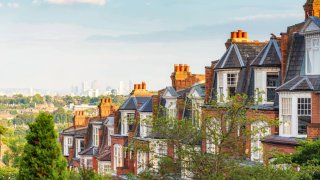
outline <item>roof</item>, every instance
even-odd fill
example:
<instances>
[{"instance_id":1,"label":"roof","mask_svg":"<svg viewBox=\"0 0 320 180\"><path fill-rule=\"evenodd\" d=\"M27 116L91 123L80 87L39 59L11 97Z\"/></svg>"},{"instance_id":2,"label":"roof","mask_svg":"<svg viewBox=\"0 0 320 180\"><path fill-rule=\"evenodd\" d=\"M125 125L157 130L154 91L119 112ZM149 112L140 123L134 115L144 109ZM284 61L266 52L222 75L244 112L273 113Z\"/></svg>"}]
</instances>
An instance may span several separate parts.
<instances>
[{"instance_id":1,"label":"roof","mask_svg":"<svg viewBox=\"0 0 320 180\"><path fill-rule=\"evenodd\" d=\"M79 155L83 155L88 156L96 155L98 152L98 148L96 147L92 147L94 146L90 147L80 152L79 151Z\"/></svg>"},{"instance_id":2,"label":"roof","mask_svg":"<svg viewBox=\"0 0 320 180\"><path fill-rule=\"evenodd\" d=\"M87 131L87 127L76 128L76 130L74 127L70 127L70 128L64 130L61 134L61 135L70 136L83 136L85 135Z\"/></svg>"},{"instance_id":3,"label":"roof","mask_svg":"<svg viewBox=\"0 0 320 180\"><path fill-rule=\"evenodd\" d=\"M267 137L262 140L261 141L265 143L278 144L290 145L294 146L298 146L299 144L298 140L304 140L302 139L291 137L274 136L269 136Z\"/></svg>"},{"instance_id":4,"label":"roof","mask_svg":"<svg viewBox=\"0 0 320 180\"><path fill-rule=\"evenodd\" d=\"M288 63L285 78L285 82L287 82L291 80L297 76L304 74L304 70L303 66L305 59L305 40L304 36L299 34L300 33L295 33L293 36L293 38L289 54L288 59Z\"/></svg>"},{"instance_id":5,"label":"roof","mask_svg":"<svg viewBox=\"0 0 320 180\"><path fill-rule=\"evenodd\" d=\"M139 108L151 98L150 96L148 97L146 97L132 96L128 98L122 105L119 109L120 110L137 110Z\"/></svg>"},{"instance_id":6,"label":"roof","mask_svg":"<svg viewBox=\"0 0 320 180\"><path fill-rule=\"evenodd\" d=\"M152 104L152 98L150 97L148 101L141 106L138 110L138 111L143 112L152 112L153 111Z\"/></svg>"},{"instance_id":7,"label":"roof","mask_svg":"<svg viewBox=\"0 0 320 180\"><path fill-rule=\"evenodd\" d=\"M297 76L291 80L285 83L275 90L279 91L277 92L286 91L320 91L320 75L313 76L307 75L309 76Z\"/></svg>"},{"instance_id":8,"label":"roof","mask_svg":"<svg viewBox=\"0 0 320 180\"><path fill-rule=\"evenodd\" d=\"M275 38L271 38L269 42L263 49L259 54L253 61L251 64L251 66L265 67L280 67L281 65L281 57L280 44Z\"/></svg>"},{"instance_id":9,"label":"roof","mask_svg":"<svg viewBox=\"0 0 320 180\"><path fill-rule=\"evenodd\" d=\"M215 69L219 69L238 68L244 67L247 65L247 61L249 60L253 60L261 51L266 44L267 43L258 42L255 42L251 43L235 43L230 46L222 57L217 64L216 63Z\"/></svg>"}]
</instances>

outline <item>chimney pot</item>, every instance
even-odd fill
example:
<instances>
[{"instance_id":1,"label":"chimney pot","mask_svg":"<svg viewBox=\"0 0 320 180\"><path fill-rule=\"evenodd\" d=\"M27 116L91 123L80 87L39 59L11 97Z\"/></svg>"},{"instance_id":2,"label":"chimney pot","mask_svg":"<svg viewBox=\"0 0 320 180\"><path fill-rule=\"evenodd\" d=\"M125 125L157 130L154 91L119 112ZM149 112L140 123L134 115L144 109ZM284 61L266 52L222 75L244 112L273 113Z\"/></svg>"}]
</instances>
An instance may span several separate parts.
<instances>
[{"instance_id":1,"label":"chimney pot","mask_svg":"<svg viewBox=\"0 0 320 180\"><path fill-rule=\"evenodd\" d=\"M138 89L141 90L141 84L138 84Z\"/></svg>"},{"instance_id":2,"label":"chimney pot","mask_svg":"<svg viewBox=\"0 0 320 180\"><path fill-rule=\"evenodd\" d=\"M247 32L243 32L242 35L243 38L247 39L248 37L248 33Z\"/></svg>"},{"instance_id":3,"label":"chimney pot","mask_svg":"<svg viewBox=\"0 0 320 180\"><path fill-rule=\"evenodd\" d=\"M242 34L242 30L238 30L237 37L239 38L243 38Z\"/></svg>"},{"instance_id":4,"label":"chimney pot","mask_svg":"<svg viewBox=\"0 0 320 180\"><path fill-rule=\"evenodd\" d=\"M176 63L174 66L174 72L177 72L179 67L178 66Z\"/></svg>"},{"instance_id":5,"label":"chimney pot","mask_svg":"<svg viewBox=\"0 0 320 180\"><path fill-rule=\"evenodd\" d=\"M233 39L237 38L237 32L231 32L231 39Z\"/></svg>"},{"instance_id":6,"label":"chimney pot","mask_svg":"<svg viewBox=\"0 0 320 180\"><path fill-rule=\"evenodd\" d=\"M138 89L138 85L136 84L134 84L134 90L137 90Z\"/></svg>"},{"instance_id":7,"label":"chimney pot","mask_svg":"<svg viewBox=\"0 0 320 180\"><path fill-rule=\"evenodd\" d=\"M142 89L145 90L146 90L146 83L144 82L142 82Z\"/></svg>"},{"instance_id":8,"label":"chimney pot","mask_svg":"<svg viewBox=\"0 0 320 180\"><path fill-rule=\"evenodd\" d=\"M181 64L179 64L179 71L181 71L182 73L183 69L183 65Z\"/></svg>"}]
</instances>

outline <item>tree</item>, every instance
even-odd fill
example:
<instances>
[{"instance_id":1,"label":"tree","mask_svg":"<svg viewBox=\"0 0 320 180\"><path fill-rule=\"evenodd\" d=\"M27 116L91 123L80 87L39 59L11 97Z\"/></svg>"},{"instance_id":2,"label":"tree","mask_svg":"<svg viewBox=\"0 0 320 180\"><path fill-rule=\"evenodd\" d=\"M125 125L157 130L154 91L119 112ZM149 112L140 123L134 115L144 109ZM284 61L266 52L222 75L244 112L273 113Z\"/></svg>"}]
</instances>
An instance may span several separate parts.
<instances>
[{"instance_id":1,"label":"tree","mask_svg":"<svg viewBox=\"0 0 320 180\"><path fill-rule=\"evenodd\" d=\"M20 164L20 168L19 172L18 179L66 179L67 173L67 163L62 154L61 148L57 140L58 139L57 134L54 128L53 116L48 113L43 112L39 114L34 123L29 124L30 132L26 135L27 143L24 148L23 156Z\"/></svg>"},{"instance_id":2,"label":"tree","mask_svg":"<svg viewBox=\"0 0 320 180\"><path fill-rule=\"evenodd\" d=\"M162 177L174 176L182 174L183 177L197 179L214 179L225 178L232 169L236 168L246 159L245 152L247 140L258 133L262 133L272 126L277 124L277 121L269 118L254 109L250 109L250 116L248 116L249 111L248 107L250 107L256 103L253 99L249 99L247 95L239 95L231 97L222 105L212 101L210 108L210 114L204 113L201 119L194 121L187 119L180 120L164 116L157 118L151 122L153 129L152 131L161 142L165 142L169 147L174 147L175 153L175 158L168 155L162 155L158 156L159 160L159 166L152 174L156 174ZM265 126L259 128L254 131L251 131L250 125L256 121L265 122ZM207 152L201 151L201 144L206 142L207 148ZM159 109L159 114L166 114L166 110ZM201 122L199 126L193 123L195 122ZM153 154L156 152L150 152Z\"/></svg>"}]
</instances>

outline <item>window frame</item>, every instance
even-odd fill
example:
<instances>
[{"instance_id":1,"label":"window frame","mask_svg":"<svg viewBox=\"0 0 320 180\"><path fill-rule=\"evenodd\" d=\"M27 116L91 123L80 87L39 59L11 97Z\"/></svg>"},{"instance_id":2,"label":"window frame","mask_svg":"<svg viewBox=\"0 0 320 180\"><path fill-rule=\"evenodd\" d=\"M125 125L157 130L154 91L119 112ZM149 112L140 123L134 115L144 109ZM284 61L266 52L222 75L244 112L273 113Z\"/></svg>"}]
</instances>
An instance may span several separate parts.
<instances>
[{"instance_id":1,"label":"window frame","mask_svg":"<svg viewBox=\"0 0 320 180\"><path fill-rule=\"evenodd\" d=\"M305 55L306 59L305 64L305 71L307 75L318 75L320 74L320 70L317 68L313 68L317 66L317 64L320 64L320 62L317 63L316 61L320 61L320 59L314 58L310 55L311 53L314 54L314 51L319 51L317 52L320 58L320 38L318 35L317 37L313 36L306 36L306 48ZM314 41L316 40L318 41L318 45L314 45ZM316 71L317 70L319 71Z\"/></svg>"}]
</instances>

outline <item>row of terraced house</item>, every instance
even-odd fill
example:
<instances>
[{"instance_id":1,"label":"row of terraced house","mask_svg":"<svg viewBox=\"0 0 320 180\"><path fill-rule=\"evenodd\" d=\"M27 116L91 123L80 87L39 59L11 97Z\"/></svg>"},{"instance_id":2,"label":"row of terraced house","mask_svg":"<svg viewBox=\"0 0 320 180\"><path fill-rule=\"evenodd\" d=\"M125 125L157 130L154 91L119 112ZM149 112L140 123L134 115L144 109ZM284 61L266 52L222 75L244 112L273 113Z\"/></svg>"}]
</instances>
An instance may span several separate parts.
<instances>
[{"instance_id":1,"label":"row of terraced house","mask_svg":"<svg viewBox=\"0 0 320 180\"><path fill-rule=\"evenodd\" d=\"M94 118L88 118L83 111L76 111L73 125L59 134L64 156L68 159L70 169L82 166L93 169L100 174L110 173L119 176L131 173L137 175L148 168L157 169L158 161L156 154L164 154L174 157L175 148L160 141L151 131L152 127L143 120L154 118L156 107L163 106L166 110L164 116L174 117L178 119L190 119L195 126L199 125L203 114L209 116L217 111L208 103L212 101L223 103L227 101L229 96L233 96L238 93L245 94L253 98L262 98L261 102L252 108L274 120L279 120L278 126L270 127L266 132L258 134L247 140L241 153L249 160L254 161L267 162L271 157L266 157L267 152L276 150L285 153L293 153L299 144L298 140L317 139L320 135L320 17L320 0L307 0L304 6L305 14L305 21L288 27L286 32L282 32L280 36L272 35L268 41L250 41L248 33L240 30L231 33L230 38L225 42L226 50L219 60L211 62L210 66L205 67L205 75L192 74L188 65L174 65L173 72L170 77L172 81L171 85L156 92L148 92L146 83L136 84L128 99L119 107L115 106L110 99L101 99L99 107L99 116ZM128 146L136 143L154 149L149 152L131 150ZM205 140L199 144L201 151L206 152L212 150L212 144ZM266 122L260 122L249 125L251 129L258 128ZM260 91L266 92L260 95Z\"/></svg>"}]
</instances>

